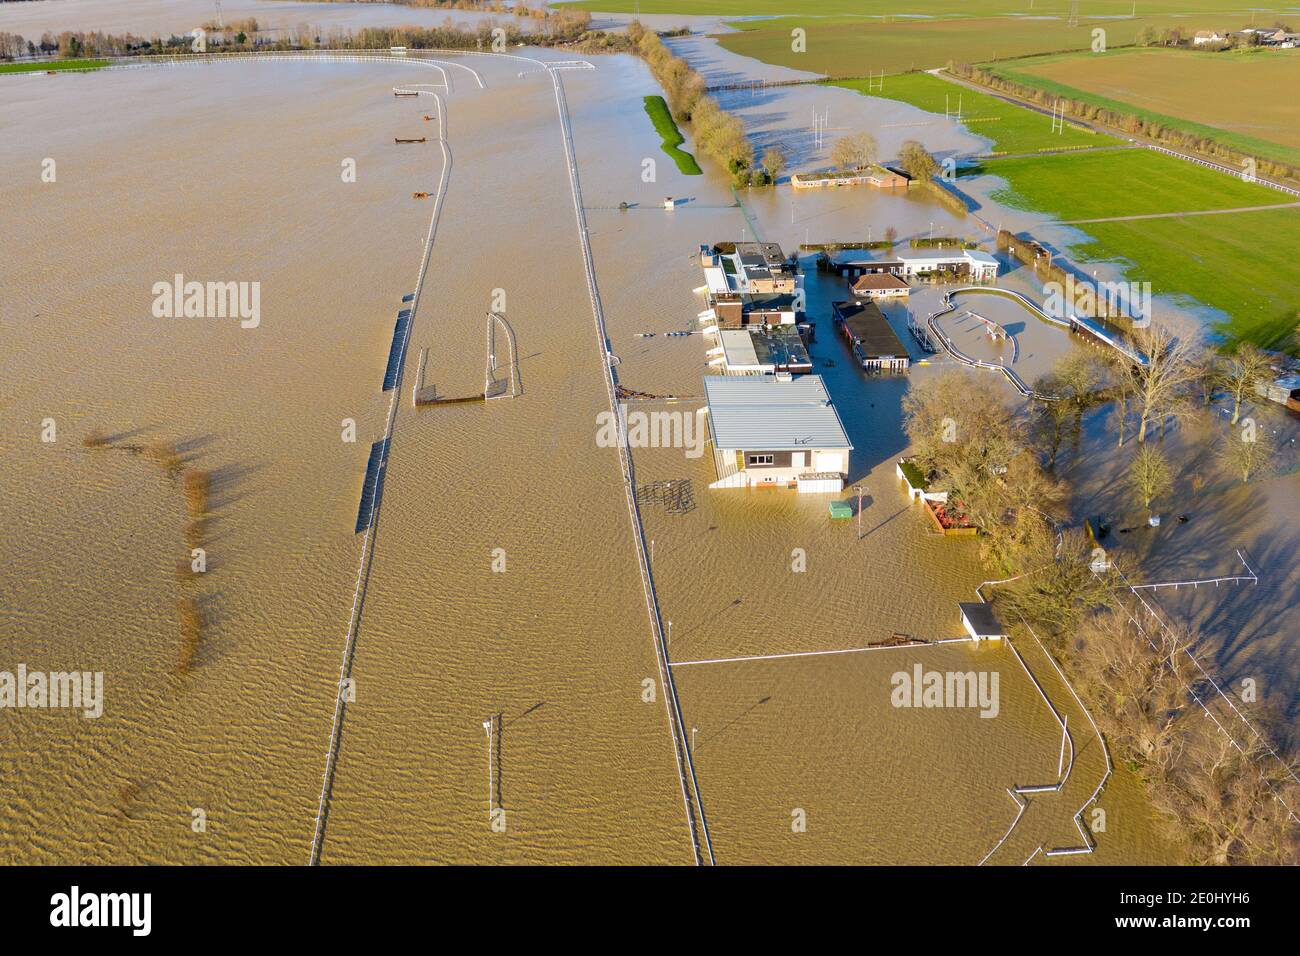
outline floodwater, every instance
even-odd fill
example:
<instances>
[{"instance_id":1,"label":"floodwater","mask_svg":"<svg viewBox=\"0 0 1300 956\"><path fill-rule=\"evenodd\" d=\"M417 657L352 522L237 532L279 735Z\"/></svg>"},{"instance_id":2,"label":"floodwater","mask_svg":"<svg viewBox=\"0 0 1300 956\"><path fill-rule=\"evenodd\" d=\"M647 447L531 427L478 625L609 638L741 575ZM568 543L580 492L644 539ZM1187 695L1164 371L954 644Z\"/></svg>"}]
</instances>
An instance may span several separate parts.
<instances>
[{"instance_id":1,"label":"floodwater","mask_svg":"<svg viewBox=\"0 0 1300 956\"><path fill-rule=\"evenodd\" d=\"M385 405L378 391L394 316L413 275L428 210L408 197L437 175L427 149L395 148L390 135L427 128L388 88L415 71L344 65L230 65L20 79L4 86L4 125L28 132L5 140L3 200L23 252L0 259L5 337L3 353L6 522L0 612L6 667L104 671L105 716L89 721L63 711L4 713L2 822L6 862L306 862L329 730L330 706L359 550L352 529L369 440L381 430ZM206 576L183 585L172 570L189 553L182 488L150 460L122 449L88 450L81 442L92 428L117 437L119 446L172 441L194 466L214 473ZM153 283L174 281L176 272L190 280L260 282L260 326L242 329L237 318L153 318ZM180 648L176 603L187 594L203 603L207 626L196 668L183 680L171 673ZM206 834L191 831L191 810L206 811ZM345 417L356 421L357 443L341 441ZM357 182L342 182L343 160L356 160ZM56 442L40 442L45 419L56 423ZM56 182L40 180L46 158L55 160Z\"/></svg>"},{"instance_id":2,"label":"floodwater","mask_svg":"<svg viewBox=\"0 0 1300 956\"><path fill-rule=\"evenodd\" d=\"M78 31L153 35L186 34L207 22L219 19L215 0L26 0L0 3L0 30L36 39L45 32ZM220 16L226 24L256 18L261 33L274 33L308 26L322 30L404 26L441 27L449 22L459 26L475 27L488 22L515 23L512 14L461 10L448 7L422 7L365 0L358 2L299 2L295 0L222 0ZM619 32L633 19L638 19L649 29L670 30L686 25L696 32L712 33L733 31L720 18L707 16L645 15L594 13L591 29ZM545 29L539 21L528 20L529 28Z\"/></svg>"},{"instance_id":3,"label":"floodwater","mask_svg":"<svg viewBox=\"0 0 1300 956\"><path fill-rule=\"evenodd\" d=\"M382 436L389 397L379 390L396 313L414 282L432 206L410 194L436 189L443 167L434 143L394 146L391 137L433 136L432 98L393 98L393 82L433 81L410 67L269 62L20 79L5 87L4 122L34 132L0 147L4 168L31 171L0 186L17 234L40 235L23 256L0 259L8 340L3 356L7 516L0 614L6 668L104 670L105 716L91 721L64 711L4 713L0 823L6 862L306 862L310 848L362 544L353 527L369 443ZM356 700L347 707L321 859L330 862L692 862L686 817L615 452L594 441L606 399L551 83L516 63L466 58L485 73L486 91L458 70L449 104L450 182L409 350L352 667ZM978 862L1007 831L1016 809L1005 788L1054 778L1060 726L1009 649L947 646L676 668L684 722L696 731L699 790L719 862ZM933 535L892 474L906 445L898 410L909 379L862 376L832 333L826 309L843 284L811 280L808 300L820 326L813 353L855 444L850 480L863 488L861 523L828 521L825 495L707 491L711 462L670 448L635 452L638 482L691 478L697 508L679 516L648 506L642 514L674 661L855 648L901 633L926 641L960 636L955 607L983 577L973 542ZM644 392L699 396L705 349L700 337L637 339L634 332L688 328L701 307L696 246L753 233L793 245L807 229L840 239L872 223L919 235L943 211L920 200L862 190L798 196L791 219L788 189L756 194L740 209L717 171L687 179L665 159L639 101L655 86L639 61L610 56L592 73L565 73L594 258L620 381ZM915 663L937 670L997 671L1002 684L998 718L961 711L900 711L885 704L891 674ZM451 397L483 389L485 312L501 309L517 333L523 395L486 404L415 410L407 399L422 348L430 351L424 379ZM261 325L248 330L232 319L153 319L151 286L180 272L188 279L261 282ZM183 583L172 568L188 551L182 489L132 445L167 439L214 479L207 576ZM1081 734L1077 784L1027 819L993 862L1020 862L1038 843L1069 841L1072 818L1102 775ZM1167 859L1148 812L1130 788L1122 803L1129 832L1102 847L1113 862ZM206 625L196 667L179 677L176 601L188 593L203 602ZM82 447L92 427L117 436L108 450ZM656 182L642 181L643 159L659 157ZM807 833L790 830L792 809L808 812ZM57 182L41 182L43 159L57 160ZM344 160L356 159L357 182L342 182ZM504 833L491 827L490 807L504 809ZM40 441L46 418L57 423L57 441Z\"/></svg>"},{"instance_id":4,"label":"floodwater","mask_svg":"<svg viewBox=\"0 0 1300 956\"><path fill-rule=\"evenodd\" d=\"M261 32L276 32L308 26L325 30L405 26L439 27L449 22L470 27L489 21L514 22L512 15L376 2L339 3L331 2L295 2L291 0L223 0L219 14L213 0L29 0L25 2L0 4L0 31L15 33L36 40L45 32L77 31L140 35L183 35L219 17L227 24L255 18Z\"/></svg>"}]
</instances>

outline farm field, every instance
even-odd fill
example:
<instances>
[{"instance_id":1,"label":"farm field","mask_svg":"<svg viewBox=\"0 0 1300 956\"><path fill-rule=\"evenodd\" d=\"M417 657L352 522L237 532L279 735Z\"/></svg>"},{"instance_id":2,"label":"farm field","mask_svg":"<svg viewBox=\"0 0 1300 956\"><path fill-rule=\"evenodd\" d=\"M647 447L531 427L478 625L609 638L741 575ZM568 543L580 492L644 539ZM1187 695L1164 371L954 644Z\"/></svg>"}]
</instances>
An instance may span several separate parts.
<instances>
[{"instance_id":1,"label":"farm field","mask_svg":"<svg viewBox=\"0 0 1300 956\"><path fill-rule=\"evenodd\" d=\"M720 35L719 44L730 52L789 68L818 72L833 77L860 77L872 72L896 73L943 67L951 62L976 63L1040 54L1090 50L1093 28L1104 27L1110 48L1133 43L1144 28L1188 27L1199 21L1186 17L1153 16L1110 20L1090 20L1083 16L1074 27L1065 20L997 17L953 19L898 19L885 22L866 20L822 20L805 16L788 16L783 18L730 23L741 31ZM806 29L806 51L792 51L791 32L795 27Z\"/></svg>"},{"instance_id":2,"label":"farm field","mask_svg":"<svg viewBox=\"0 0 1300 956\"><path fill-rule=\"evenodd\" d=\"M955 113L960 98L962 117L971 133L992 139L992 151L999 153L1019 153L1056 149L1114 145L1120 141L1067 124L1063 133L1051 133L1051 118L1037 112L955 84L926 73L911 73L886 77L883 88L868 91L869 80L834 80L831 85L852 89L864 94L901 101L932 113L943 113L950 108Z\"/></svg>"},{"instance_id":3,"label":"farm field","mask_svg":"<svg viewBox=\"0 0 1300 956\"><path fill-rule=\"evenodd\" d=\"M792 0L584 0L569 5L594 11L626 13L736 16L776 16L790 13L801 6L813 6L813 16L906 16L921 17L960 16L1069 15L1071 0L993 0L820 0L814 5ZM1245 0L1142 0L1142 13L1181 13L1207 11L1250 10L1253 6ZM1077 5L1081 16L1128 16L1133 8L1132 0L1084 0Z\"/></svg>"},{"instance_id":4,"label":"farm field","mask_svg":"<svg viewBox=\"0 0 1300 956\"><path fill-rule=\"evenodd\" d=\"M1148 150L1134 149L1118 151L1088 152L990 160L984 166L985 172L1005 178L1010 185L993 193L994 200L1019 208L1043 212L1065 221L1272 205L1290 201L1287 196L1274 190Z\"/></svg>"},{"instance_id":5,"label":"farm field","mask_svg":"<svg viewBox=\"0 0 1300 956\"><path fill-rule=\"evenodd\" d=\"M1259 96L1260 90L1300 90L1300 59L1290 51L1256 51L1221 55L1157 49L1133 49L1112 52L1102 57L1081 54L1031 58L999 64L993 71L1007 78L1097 106L1131 113L1216 140L1247 153L1291 163L1300 162L1300 101L1293 96Z\"/></svg>"},{"instance_id":6,"label":"farm field","mask_svg":"<svg viewBox=\"0 0 1300 956\"><path fill-rule=\"evenodd\" d=\"M1096 223L1083 227L1095 241L1074 247L1073 253L1090 260L1126 259L1134 264L1125 272L1128 281L1151 281L1154 295L1183 293L1230 315L1230 322L1216 330L1232 341L1248 340L1264 347L1284 348L1290 344L1300 309L1300 272L1292 254L1300 235L1300 209L1284 209L1226 215Z\"/></svg>"}]
</instances>

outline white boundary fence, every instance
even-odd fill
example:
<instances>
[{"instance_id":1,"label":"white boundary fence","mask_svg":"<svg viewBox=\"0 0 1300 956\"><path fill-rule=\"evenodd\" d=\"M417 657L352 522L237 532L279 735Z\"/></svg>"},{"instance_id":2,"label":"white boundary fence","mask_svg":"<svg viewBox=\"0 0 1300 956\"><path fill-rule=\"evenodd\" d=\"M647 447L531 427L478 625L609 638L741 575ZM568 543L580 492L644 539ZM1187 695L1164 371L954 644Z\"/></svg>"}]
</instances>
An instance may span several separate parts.
<instances>
[{"instance_id":1,"label":"white boundary fence","mask_svg":"<svg viewBox=\"0 0 1300 956\"><path fill-rule=\"evenodd\" d=\"M360 616L372 561L382 499L377 499L380 481L372 486L372 518L363 538L352 607L345 639L331 727L330 744L327 754L309 862L313 865L319 864L322 850L330 795L340 747L342 726L346 708L345 687L349 679L359 631ZM434 243L453 162L446 135L445 105L440 95L427 89L420 92L434 97L438 108L439 125L438 134L443 157L443 165L427 237L410 305L410 318L402 344L397 367L397 380L391 392L383 439L386 445L384 468L390 454L401 390L401 377L412 329L417 318L421 294Z\"/></svg>"},{"instance_id":2,"label":"white boundary fence","mask_svg":"<svg viewBox=\"0 0 1300 956\"><path fill-rule=\"evenodd\" d=\"M1141 145L1148 149L1165 154L1211 169L1224 173L1244 181L1252 182L1291 195L1300 197L1300 190L1266 179L1257 177L1247 180L1242 171L1205 159L1182 153L1168 148L1147 143Z\"/></svg>"},{"instance_id":3,"label":"white boundary fence","mask_svg":"<svg viewBox=\"0 0 1300 956\"><path fill-rule=\"evenodd\" d=\"M674 741L674 749L693 850L697 864L704 863L700 841L701 830L709 864L715 861L690 749L685 736L678 698L669 665L661 614L651 572L643 528L636 499L634 470L627 435L621 433L618 448L620 465L623 473L625 498L634 539L638 564L668 718ZM610 411L616 414L618 410L617 392L612 369L614 364L593 262L583 205L566 98L558 72L547 69L553 84L568 169L575 215L595 329L601 354L601 365ZM698 809L700 825L697 829L695 813Z\"/></svg>"}]
</instances>

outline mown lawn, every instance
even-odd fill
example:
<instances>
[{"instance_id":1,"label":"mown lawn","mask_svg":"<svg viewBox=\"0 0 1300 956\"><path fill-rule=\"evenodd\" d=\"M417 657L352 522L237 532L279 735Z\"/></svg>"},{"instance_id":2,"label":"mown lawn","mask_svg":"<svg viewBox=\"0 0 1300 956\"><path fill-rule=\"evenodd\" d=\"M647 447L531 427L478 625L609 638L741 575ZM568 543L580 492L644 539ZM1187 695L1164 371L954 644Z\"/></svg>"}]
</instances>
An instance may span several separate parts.
<instances>
[{"instance_id":1,"label":"mown lawn","mask_svg":"<svg viewBox=\"0 0 1300 956\"><path fill-rule=\"evenodd\" d=\"M685 140L674 120L664 98L657 95L644 96L644 107L662 141L662 148L674 161L679 171L686 175L702 175L702 171L692 154L678 148Z\"/></svg>"},{"instance_id":2,"label":"mown lawn","mask_svg":"<svg viewBox=\"0 0 1300 956\"><path fill-rule=\"evenodd\" d=\"M109 65L109 61L105 59L74 59L66 60L31 63L0 63L0 74L58 71L87 71L100 69Z\"/></svg>"},{"instance_id":3,"label":"mown lawn","mask_svg":"<svg viewBox=\"0 0 1300 956\"><path fill-rule=\"evenodd\" d=\"M987 160L983 171L1007 179L1008 185L995 191L991 197L999 203L1047 213L1060 220L1070 220L1269 205L1291 201L1292 196L1144 148L1122 150L1088 151L1050 155ZM1232 220L1222 219L1223 229Z\"/></svg>"},{"instance_id":4,"label":"mown lawn","mask_svg":"<svg viewBox=\"0 0 1300 956\"><path fill-rule=\"evenodd\" d=\"M1151 282L1153 294L1186 295L1226 313L1231 318L1216 330L1230 341L1247 340L1267 348L1295 349L1293 335L1300 320L1300 267L1294 253L1300 242L1300 208L1209 216L1090 224L1082 227L1095 241L1075 247L1072 252L1089 260L1128 259L1127 280Z\"/></svg>"},{"instance_id":5,"label":"mown lawn","mask_svg":"<svg viewBox=\"0 0 1300 956\"><path fill-rule=\"evenodd\" d=\"M1120 142L1109 136L1093 133L1067 123L1062 133L1051 133L1051 117L958 85L927 73L912 73L885 77L880 89L870 90L868 80L837 80L830 84L855 90L866 95L877 96L905 102L932 113L943 114L946 109L955 114L960 100L963 119L971 133L993 140L992 151L998 153L1026 153L1052 149L1113 145Z\"/></svg>"}]
</instances>

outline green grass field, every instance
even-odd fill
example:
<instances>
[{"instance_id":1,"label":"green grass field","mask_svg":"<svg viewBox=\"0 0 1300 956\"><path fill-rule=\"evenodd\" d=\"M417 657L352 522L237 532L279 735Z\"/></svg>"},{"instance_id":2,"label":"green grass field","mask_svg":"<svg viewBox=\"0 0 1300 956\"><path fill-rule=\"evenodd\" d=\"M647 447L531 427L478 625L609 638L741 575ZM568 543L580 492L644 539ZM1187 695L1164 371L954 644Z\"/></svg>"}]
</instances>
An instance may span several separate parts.
<instances>
[{"instance_id":1,"label":"green grass field","mask_svg":"<svg viewBox=\"0 0 1300 956\"><path fill-rule=\"evenodd\" d=\"M1071 220L1270 205L1292 201L1292 196L1150 150L1136 148L1127 150L1087 151L1050 155L988 160L982 169L1007 180L1008 186L994 192L993 199L1002 204L1050 214L1061 220ZM1223 228L1232 220L1222 219Z\"/></svg>"},{"instance_id":2,"label":"green grass field","mask_svg":"<svg viewBox=\"0 0 1300 956\"><path fill-rule=\"evenodd\" d=\"M625 13L737 16L772 16L791 13L801 7L806 7L809 16L942 16L1057 15L1068 14L1071 8L1070 0L994 0L816 0L815 4L804 0L582 0L570 5L594 11ZM1257 5L1245 0L1138 0L1138 14L1237 11L1248 11ZM1133 8L1133 0L1080 0L1077 5L1080 16L1128 16Z\"/></svg>"},{"instance_id":3,"label":"green grass field","mask_svg":"<svg viewBox=\"0 0 1300 956\"><path fill-rule=\"evenodd\" d=\"M692 154L677 148L685 141L672 116L663 96L651 95L644 97L644 107L662 141L662 148L674 161L679 171L686 175L702 175L702 171Z\"/></svg>"},{"instance_id":4,"label":"green grass field","mask_svg":"<svg viewBox=\"0 0 1300 956\"><path fill-rule=\"evenodd\" d=\"M1071 27L1066 19L1038 19L998 17L953 19L846 20L788 16L776 19L731 23L742 31L719 35L719 43L728 51L769 63L837 77L861 77L873 72L897 73L943 67L951 63L983 63L1045 53L1091 50L1095 28L1105 29L1108 48L1132 44L1145 27L1192 26L1198 19L1158 16L1111 20L1081 20ZM806 49L800 53L792 50L792 29L806 29ZM1210 26L1223 20L1222 15L1208 18Z\"/></svg>"},{"instance_id":5,"label":"green grass field","mask_svg":"<svg viewBox=\"0 0 1300 956\"><path fill-rule=\"evenodd\" d=\"M1052 149L1115 145L1119 140L1067 124L1062 134L1052 133L1050 117L925 73L912 73L885 77L882 89L869 91L867 80L841 80L830 84L855 90L866 95L878 96L907 103L932 113L943 114L946 108L955 114L960 99L963 119L971 133L993 140L992 151L999 153L1029 153Z\"/></svg>"},{"instance_id":6,"label":"green grass field","mask_svg":"<svg viewBox=\"0 0 1300 956\"><path fill-rule=\"evenodd\" d=\"M1288 346L1300 313L1300 264L1291 253L1300 243L1300 208L1216 215L1088 223L1078 227L1093 240L1071 247L1069 256L1079 262L1127 260L1126 277L1132 281L1150 281L1156 294L1189 296L1232 317L1217 330L1231 341L1245 339L1265 347ZM992 193L996 202L1072 220L1271 205L1291 201L1288 195L1149 150L1133 149L987 161L984 171L1006 178L1008 186Z\"/></svg>"},{"instance_id":7,"label":"green grass field","mask_svg":"<svg viewBox=\"0 0 1300 956\"><path fill-rule=\"evenodd\" d=\"M1185 295L1222 311L1232 318L1216 330L1230 341L1247 340L1267 348L1294 348L1293 334L1300 319L1300 268L1293 253L1300 241L1300 208L1211 216L1090 224L1082 228L1096 240L1073 248L1072 252L1086 260L1128 260L1127 280L1151 282L1154 294Z\"/></svg>"},{"instance_id":8,"label":"green grass field","mask_svg":"<svg viewBox=\"0 0 1300 956\"><path fill-rule=\"evenodd\" d=\"M1081 54L1036 57L999 63L989 68L1002 77L1069 98L1133 115L1214 140L1247 154L1293 164L1300 163L1296 97L1259 97L1259 91L1293 89L1300 85L1300 59L1287 50L1219 54L1155 49L1111 51L1103 57Z\"/></svg>"},{"instance_id":9,"label":"green grass field","mask_svg":"<svg viewBox=\"0 0 1300 956\"><path fill-rule=\"evenodd\" d=\"M26 73L56 71L87 71L100 69L109 65L109 61L104 59L81 59L77 60L67 60L33 63L0 63L0 74Z\"/></svg>"}]
</instances>

